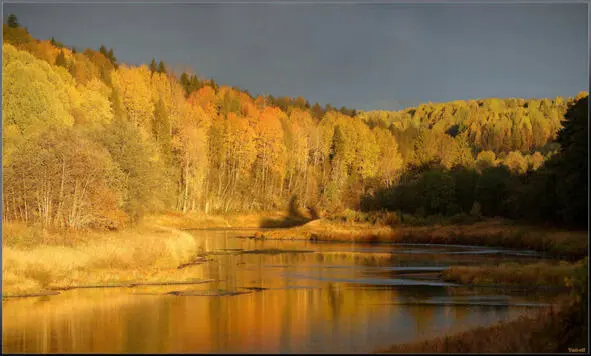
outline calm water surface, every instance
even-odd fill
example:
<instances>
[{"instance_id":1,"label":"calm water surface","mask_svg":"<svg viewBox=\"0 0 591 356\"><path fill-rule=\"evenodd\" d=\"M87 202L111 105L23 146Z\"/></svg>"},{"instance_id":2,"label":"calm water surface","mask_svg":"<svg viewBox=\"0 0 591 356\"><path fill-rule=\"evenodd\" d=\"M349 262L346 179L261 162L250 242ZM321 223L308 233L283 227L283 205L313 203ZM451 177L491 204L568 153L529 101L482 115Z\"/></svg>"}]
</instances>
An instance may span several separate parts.
<instances>
[{"instance_id":1,"label":"calm water surface","mask_svg":"<svg viewBox=\"0 0 591 356\"><path fill-rule=\"evenodd\" d=\"M55 296L3 300L3 353L185 353L228 352L255 353L295 352L365 353L394 344L420 340L513 318L547 305L550 296L495 288L473 289L444 282L438 278L438 272L452 265L470 265L538 259L531 252L451 245L446 246L332 243L316 243L304 241L259 241L235 238L246 233L237 231L192 231L203 254L207 254L208 262L190 268L197 278L211 279L215 282L196 285L155 286L129 288L83 289L69 291ZM165 294L172 291L192 291L202 295L180 296ZM218 296L218 291L247 292L243 294Z\"/></svg>"}]
</instances>

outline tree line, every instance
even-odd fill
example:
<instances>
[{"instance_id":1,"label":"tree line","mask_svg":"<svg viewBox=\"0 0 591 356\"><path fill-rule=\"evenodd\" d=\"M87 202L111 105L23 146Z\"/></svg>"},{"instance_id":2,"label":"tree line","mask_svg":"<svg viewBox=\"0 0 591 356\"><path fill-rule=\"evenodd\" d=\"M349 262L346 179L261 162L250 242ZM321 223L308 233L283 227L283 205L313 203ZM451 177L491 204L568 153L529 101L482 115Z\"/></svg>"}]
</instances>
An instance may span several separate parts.
<instances>
[{"instance_id":1,"label":"tree line","mask_svg":"<svg viewBox=\"0 0 591 356\"><path fill-rule=\"evenodd\" d=\"M352 109L313 105L303 98L278 98L268 95L253 96L243 89L218 84L189 73L175 73L162 62L136 66L118 63L112 49L86 50L79 52L52 41L35 40L15 20L3 26L3 217L7 219L63 227L116 229L138 220L145 213L169 209L210 213L283 209L294 196L302 206L332 212L346 208L389 207L391 203L375 202L380 194L408 186L417 179L417 167L439 167L440 172L423 175L423 185L434 185L448 191L464 188L465 184L449 184L448 173L463 169L479 173L506 170L510 176L532 175L561 153L566 141L560 134L565 111L587 96L584 92L576 98L548 100L493 99L424 105L396 112L358 112ZM490 206L480 197L456 199L456 208L444 202L426 208L424 213L453 212L471 209L478 198L485 213ZM436 199L448 200L449 191Z\"/></svg>"},{"instance_id":2,"label":"tree line","mask_svg":"<svg viewBox=\"0 0 591 356\"><path fill-rule=\"evenodd\" d=\"M538 167L530 166L527 170L525 161L522 168L514 160L498 165L494 163L494 154L490 151L482 151L475 166L458 165L448 169L437 160L417 165L409 165L397 185L380 189L364 196L361 200L361 208L367 211L384 209L421 216L437 215L448 216L467 214L474 216L500 216L534 222L583 228L587 227L588 211L587 203L588 185L588 96L583 96L570 105L565 115L564 126L557 132L556 143L560 146L556 153ZM490 153L489 159L482 159L485 153ZM511 152L507 157L515 154Z\"/></svg>"}]
</instances>

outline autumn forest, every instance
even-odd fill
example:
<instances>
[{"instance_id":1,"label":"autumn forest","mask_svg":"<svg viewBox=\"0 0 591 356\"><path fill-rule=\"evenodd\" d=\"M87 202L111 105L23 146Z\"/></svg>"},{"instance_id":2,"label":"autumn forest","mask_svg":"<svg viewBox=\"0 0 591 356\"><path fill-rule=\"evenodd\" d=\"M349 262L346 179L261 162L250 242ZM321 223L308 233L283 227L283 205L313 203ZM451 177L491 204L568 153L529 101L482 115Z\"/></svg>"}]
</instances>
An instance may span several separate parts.
<instances>
[{"instance_id":1,"label":"autumn forest","mask_svg":"<svg viewBox=\"0 0 591 356\"><path fill-rule=\"evenodd\" d=\"M313 50L295 75L308 68L317 78L302 76L302 96L277 96L215 81L223 75L233 78L251 70L241 83L275 85L275 70L283 73L302 57L288 55L292 44L285 36L304 44L317 30L302 29L300 15L276 38L289 45L256 62L258 73L239 58L250 58L248 42L267 51L278 44L261 36L279 19L290 19L282 6L241 7L241 12L269 20L265 25L243 19L253 32L235 37L236 7L196 6L55 7L51 23L34 3L22 10L35 26L30 32L13 13L3 23L2 77L2 225L3 353L78 353L395 352L546 353L587 350L588 344L588 94L566 72L578 76L577 68L559 68L542 81L539 67L493 59L481 80L459 63L472 64L478 56L462 58L461 51L482 52L482 44L454 38L458 53L451 51L443 71L433 68L438 58L420 61L437 41L467 27L450 19L472 11L499 11L498 18L512 18L508 8L450 7L434 16L437 6L416 7L355 7L380 23L345 31L316 27L341 45L322 43L322 54ZM89 32L65 40L51 36L80 26L54 20L78 12L82 21L121 10L150 14L156 9L186 23L169 27L172 53L150 37L150 20L120 18L122 29L132 29L124 41L116 42L111 34L97 39L92 48L78 48L59 42L87 43L88 34L117 28L97 22ZM494 92L568 94L573 97L488 97L402 106L374 105L389 97L451 98ZM333 61L355 35L366 35L376 32L362 60L348 57L344 67L332 71ZM294 6L302 17L340 19L353 15L346 8ZM397 55L403 48L412 49L400 63L380 57L393 76L372 83L383 70L367 67L368 56ZM513 51L519 38L485 26L479 32L495 40L494 52ZM450 32L434 35L431 21L411 25L391 20L408 16L441 20ZM532 6L531 11L516 7L510 10L545 26L545 8ZM204 30L208 16L227 27L218 38ZM533 42L518 50L522 60L542 47ZM558 35L543 48L557 54L556 44L569 42ZM331 80L351 71L350 88ZM350 107L318 102L327 92L326 101L358 102ZM569 23L563 38L582 39ZM177 64L186 60L201 64L203 72ZM464 77L457 79L445 69L460 68ZM293 76L276 84L297 86ZM408 79L424 69L424 76L409 84ZM215 66L208 66L195 58L213 59ZM529 71L513 82L513 71ZM151 56L165 50L166 60ZM560 75L565 80L544 84ZM120 59L137 57L133 64ZM565 25L558 20L547 27Z\"/></svg>"},{"instance_id":2,"label":"autumn forest","mask_svg":"<svg viewBox=\"0 0 591 356\"><path fill-rule=\"evenodd\" d=\"M36 40L17 21L4 25L3 64L3 219L36 222L55 227L118 229L138 220L145 213L166 209L220 213L285 209L290 200L318 214L350 210L397 210L418 215L480 214L579 225L585 221L584 201L577 203L575 198L584 194L570 191L578 169L565 169L562 157L567 138L560 135L567 110L586 110L587 93L572 98L460 100L446 103L428 103L398 111L362 111L312 104L303 98L254 96L239 88L226 86L190 73L175 73L161 61L138 66L118 63L112 49L76 51L55 40ZM559 184L555 194L549 194L545 186L551 180Z\"/></svg>"}]
</instances>

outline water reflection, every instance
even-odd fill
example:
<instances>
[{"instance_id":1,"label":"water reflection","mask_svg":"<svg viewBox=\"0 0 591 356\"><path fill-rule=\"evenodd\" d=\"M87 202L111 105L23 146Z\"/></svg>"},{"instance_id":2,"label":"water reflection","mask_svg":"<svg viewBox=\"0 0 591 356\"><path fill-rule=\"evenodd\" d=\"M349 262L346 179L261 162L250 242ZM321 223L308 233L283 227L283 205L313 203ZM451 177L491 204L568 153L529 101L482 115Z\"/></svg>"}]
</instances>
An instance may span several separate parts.
<instances>
[{"instance_id":1,"label":"water reflection","mask_svg":"<svg viewBox=\"0 0 591 356\"><path fill-rule=\"evenodd\" d=\"M446 286L438 283L436 266L473 263L483 260L481 255L459 254L445 255L446 251L461 251L459 246L430 248L423 246L417 247L430 253L397 254L393 246L341 244L313 244L302 241L255 241L234 238L235 232L194 232L202 252L210 255L211 261L193 268L197 276L212 279L216 282L197 285L151 286L128 288L73 290L52 297L16 299L3 301L3 353L45 353L49 352L72 353L100 352L105 353L192 353L225 352L245 353L256 352L327 352L334 353L367 352L396 343L407 342L488 324L529 312L533 309L514 305L521 303L536 304L529 296L494 290L479 290ZM211 292L219 291L246 291L250 293L231 296L174 296L165 293L181 290ZM313 253L240 254L240 250L270 249L313 250ZM496 254L494 258L513 260L519 256ZM225 250L233 249L232 254L210 254ZM245 286L264 288L260 290L244 290ZM403 246L407 251L415 247Z\"/></svg>"}]
</instances>

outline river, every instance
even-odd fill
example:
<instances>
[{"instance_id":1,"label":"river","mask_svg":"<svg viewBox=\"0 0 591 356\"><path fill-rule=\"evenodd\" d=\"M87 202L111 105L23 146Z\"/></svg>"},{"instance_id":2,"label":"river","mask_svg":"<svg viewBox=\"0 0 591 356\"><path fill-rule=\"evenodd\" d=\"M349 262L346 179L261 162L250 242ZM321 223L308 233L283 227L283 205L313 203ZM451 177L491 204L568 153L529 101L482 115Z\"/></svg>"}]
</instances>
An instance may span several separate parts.
<instances>
[{"instance_id":1,"label":"river","mask_svg":"<svg viewBox=\"0 0 591 356\"><path fill-rule=\"evenodd\" d=\"M206 262L189 267L197 279L212 280L207 283L190 285L154 286L70 290L54 296L9 299L3 302L3 353L299 353L366 353L395 344L426 339L514 318L522 314L534 312L548 303L552 295L497 288L472 288L444 282L437 276L441 270L454 265L470 265L541 259L532 252L467 246L366 244L238 239L249 232L192 230ZM168 294L175 290L189 295Z\"/></svg>"}]
</instances>

